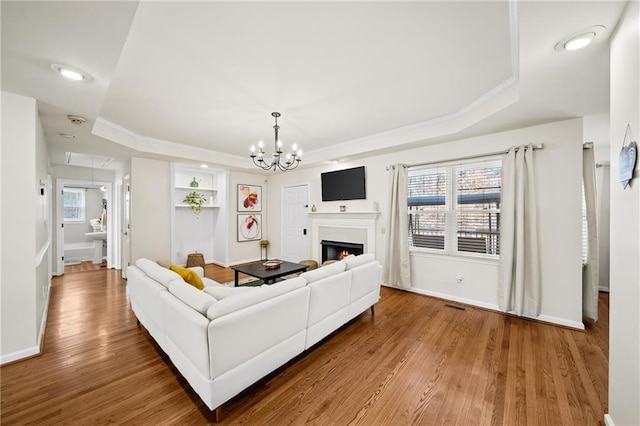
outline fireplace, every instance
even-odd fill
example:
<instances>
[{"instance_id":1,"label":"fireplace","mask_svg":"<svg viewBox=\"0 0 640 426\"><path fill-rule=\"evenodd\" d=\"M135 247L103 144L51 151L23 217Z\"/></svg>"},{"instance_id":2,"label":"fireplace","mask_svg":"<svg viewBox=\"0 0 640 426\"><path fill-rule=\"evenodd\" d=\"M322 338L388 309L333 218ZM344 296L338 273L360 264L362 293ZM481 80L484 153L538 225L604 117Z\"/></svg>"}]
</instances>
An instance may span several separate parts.
<instances>
[{"instance_id":1,"label":"fireplace","mask_svg":"<svg viewBox=\"0 0 640 426\"><path fill-rule=\"evenodd\" d=\"M354 243L359 243L363 245L363 252L376 254L376 227L377 219L380 213L376 211L349 211L345 212L308 212L311 232L311 258L322 264L321 241L346 241Z\"/></svg>"},{"instance_id":2,"label":"fireplace","mask_svg":"<svg viewBox=\"0 0 640 426\"><path fill-rule=\"evenodd\" d=\"M322 262L329 260L340 260L349 255L358 255L363 254L364 246L363 244L338 241L321 240L322 252Z\"/></svg>"}]
</instances>

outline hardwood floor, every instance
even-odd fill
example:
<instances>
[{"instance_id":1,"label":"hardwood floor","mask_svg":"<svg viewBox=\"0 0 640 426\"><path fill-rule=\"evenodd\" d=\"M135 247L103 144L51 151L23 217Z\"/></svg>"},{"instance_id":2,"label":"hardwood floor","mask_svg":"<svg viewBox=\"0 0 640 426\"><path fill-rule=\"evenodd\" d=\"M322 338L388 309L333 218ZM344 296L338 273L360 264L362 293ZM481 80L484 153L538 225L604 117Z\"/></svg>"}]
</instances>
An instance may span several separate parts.
<instances>
[{"instance_id":1,"label":"hardwood floor","mask_svg":"<svg viewBox=\"0 0 640 426\"><path fill-rule=\"evenodd\" d=\"M373 318L368 310L327 339L225 404L222 424L277 425L285 424L340 425L442 425L602 425L607 408L608 346L608 294L600 294L600 320L582 332L501 315L496 313L384 287ZM143 328L139 328L126 300L126 282L120 278L120 271L103 269L54 277L43 355L1 367L1 424L208 424L214 417ZM206 275L220 282L233 280L233 271L207 265Z\"/></svg>"}]
</instances>

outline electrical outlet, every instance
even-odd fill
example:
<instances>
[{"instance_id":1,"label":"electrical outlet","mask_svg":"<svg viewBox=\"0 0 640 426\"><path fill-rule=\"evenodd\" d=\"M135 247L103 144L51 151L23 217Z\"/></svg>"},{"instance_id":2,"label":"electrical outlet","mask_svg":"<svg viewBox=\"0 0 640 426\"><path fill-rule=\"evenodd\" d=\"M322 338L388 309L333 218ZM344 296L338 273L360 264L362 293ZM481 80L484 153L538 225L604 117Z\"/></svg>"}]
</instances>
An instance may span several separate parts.
<instances>
[{"instance_id":1,"label":"electrical outlet","mask_svg":"<svg viewBox=\"0 0 640 426\"><path fill-rule=\"evenodd\" d=\"M457 283L460 284L462 283L464 279L464 275L462 273L458 273L456 276Z\"/></svg>"}]
</instances>

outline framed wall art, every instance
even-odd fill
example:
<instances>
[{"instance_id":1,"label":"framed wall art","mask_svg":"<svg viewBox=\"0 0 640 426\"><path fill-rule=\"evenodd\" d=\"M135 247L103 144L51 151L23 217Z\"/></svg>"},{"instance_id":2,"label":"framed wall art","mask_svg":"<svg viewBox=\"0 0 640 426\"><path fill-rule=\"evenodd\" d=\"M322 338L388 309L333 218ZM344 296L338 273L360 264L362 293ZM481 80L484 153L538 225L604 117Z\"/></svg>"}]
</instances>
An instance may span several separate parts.
<instances>
[{"instance_id":1,"label":"framed wall art","mask_svg":"<svg viewBox=\"0 0 640 426\"><path fill-rule=\"evenodd\" d=\"M238 188L237 195L238 203L237 212L260 212L262 203L261 186L250 185L244 184L238 184Z\"/></svg>"},{"instance_id":2,"label":"framed wall art","mask_svg":"<svg viewBox=\"0 0 640 426\"><path fill-rule=\"evenodd\" d=\"M262 222L261 218L261 214L238 214L238 219L237 238L238 242L251 241L256 240L260 240L262 235L261 228Z\"/></svg>"}]
</instances>

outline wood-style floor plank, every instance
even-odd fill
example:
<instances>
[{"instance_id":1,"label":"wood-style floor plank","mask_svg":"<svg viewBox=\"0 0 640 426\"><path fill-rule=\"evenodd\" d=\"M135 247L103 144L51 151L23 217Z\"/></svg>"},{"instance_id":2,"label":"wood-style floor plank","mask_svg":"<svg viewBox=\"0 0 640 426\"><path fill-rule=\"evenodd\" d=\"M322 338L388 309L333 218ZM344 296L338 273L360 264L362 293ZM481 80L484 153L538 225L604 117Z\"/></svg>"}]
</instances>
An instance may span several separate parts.
<instances>
[{"instance_id":1,"label":"wood-style floor plank","mask_svg":"<svg viewBox=\"0 0 640 426\"><path fill-rule=\"evenodd\" d=\"M600 321L588 324L585 333L387 288L383 288L375 316L366 311L333 335L226 403L222 424L269 425L441 425L602 425L607 408L608 370L608 294L600 293ZM212 424L214 417L143 328L137 326L126 297L126 283L117 271L87 264L53 279L43 355L0 367L1 394L0 417L1 424L135 424ZM220 283L232 280L234 271L207 264L204 274Z\"/></svg>"}]
</instances>

